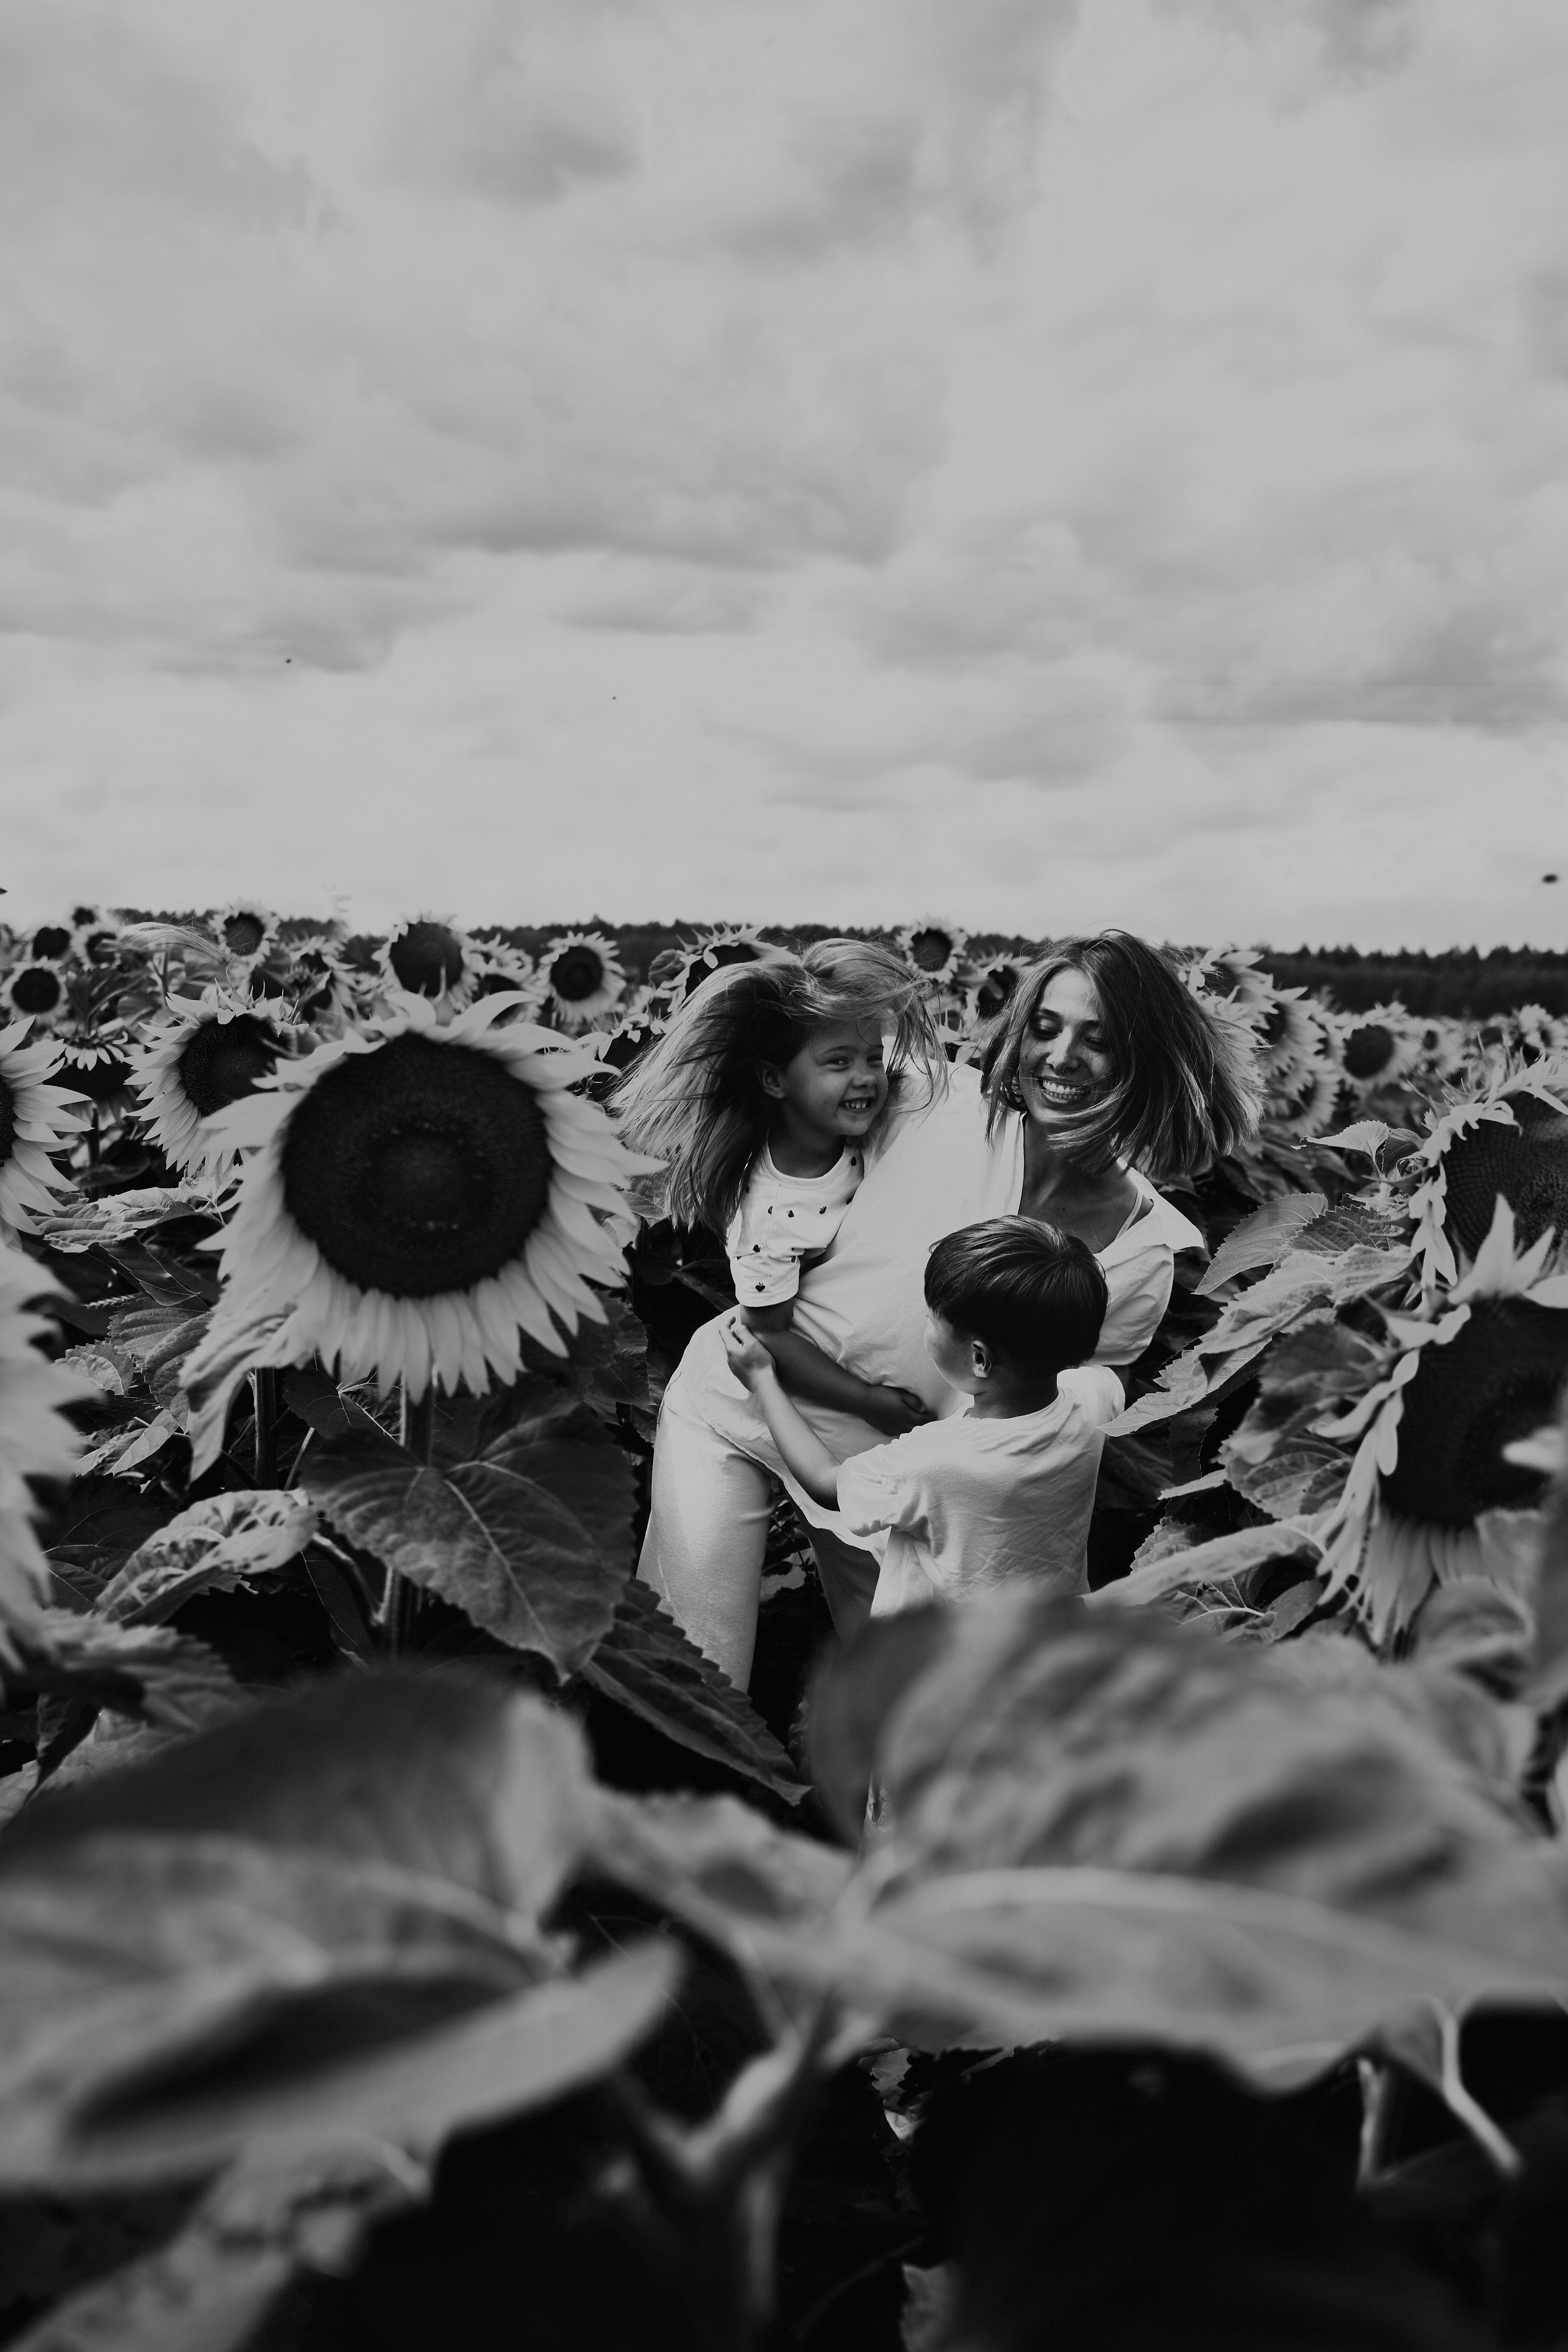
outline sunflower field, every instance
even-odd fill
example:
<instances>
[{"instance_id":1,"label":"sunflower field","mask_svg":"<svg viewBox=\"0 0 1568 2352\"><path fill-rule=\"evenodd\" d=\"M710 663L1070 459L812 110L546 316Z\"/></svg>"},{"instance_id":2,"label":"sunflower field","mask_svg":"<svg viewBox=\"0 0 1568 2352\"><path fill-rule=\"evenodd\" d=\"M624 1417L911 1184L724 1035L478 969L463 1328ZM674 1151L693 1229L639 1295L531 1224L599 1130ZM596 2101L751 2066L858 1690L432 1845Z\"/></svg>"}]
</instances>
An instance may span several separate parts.
<instances>
[{"instance_id":1,"label":"sunflower field","mask_svg":"<svg viewBox=\"0 0 1568 2352\"><path fill-rule=\"evenodd\" d=\"M80 906L0 947L0 2342L36 2352L393 2352L405 2346L892 2352L1568 2347L1568 1023L1537 1004L1468 1021L1336 1003L1276 979L1256 949L1173 949L1185 982L1254 1052L1268 1106L1257 1141L1171 1192L1205 1234L1105 1446L1086 1604L1016 1592L885 1622L837 1650L791 1507L774 1511L753 1689L733 1689L632 1579L660 1393L693 1330L732 1301L719 1237L672 1229L616 1125L616 1083L716 969L769 955L785 933L701 929L637 964L601 929L506 935L422 913L375 940L241 902L176 921ZM956 1061L1006 1003L1026 961L929 917L896 934Z\"/></svg>"}]
</instances>

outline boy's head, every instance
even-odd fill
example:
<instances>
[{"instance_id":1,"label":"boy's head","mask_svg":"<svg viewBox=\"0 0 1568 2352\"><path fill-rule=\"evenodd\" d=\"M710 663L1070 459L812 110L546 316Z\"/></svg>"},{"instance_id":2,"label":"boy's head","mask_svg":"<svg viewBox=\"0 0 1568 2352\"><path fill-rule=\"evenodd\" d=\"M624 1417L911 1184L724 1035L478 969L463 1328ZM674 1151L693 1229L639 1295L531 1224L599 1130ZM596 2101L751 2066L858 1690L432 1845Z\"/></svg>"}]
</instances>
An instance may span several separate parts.
<instances>
[{"instance_id":1,"label":"boy's head","mask_svg":"<svg viewBox=\"0 0 1568 2352\"><path fill-rule=\"evenodd\" d=\"M978 1382L992 1370L1023 1382L1040 1382L1091 1357L1098 1344L1107 1305L1107 1285L1098 1261L1081 1239L1023 1216L1006 1216L971 1224L939 1240L927 1259L924 1297L934 1323L927 1343L939 1368L954 1386L971 1387L966 1364Z\"/></svg>"}]
</instances>

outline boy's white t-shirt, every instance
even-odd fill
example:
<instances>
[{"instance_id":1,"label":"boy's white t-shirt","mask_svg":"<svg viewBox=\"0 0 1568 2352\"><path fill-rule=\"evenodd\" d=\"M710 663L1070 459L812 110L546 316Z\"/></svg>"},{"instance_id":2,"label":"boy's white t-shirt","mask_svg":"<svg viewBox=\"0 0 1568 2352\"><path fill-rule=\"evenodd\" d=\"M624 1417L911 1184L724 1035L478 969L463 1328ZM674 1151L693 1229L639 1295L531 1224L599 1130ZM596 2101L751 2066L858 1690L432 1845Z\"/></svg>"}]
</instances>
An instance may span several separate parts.
<instances>
[{"instance_id":1,"label":"boy's white t-shirt","mask_svg":"<svg viewBox=\"0 0 1568 2352\"><path fill-rule=\"evenodd\" d=\"M999 1583L1025 1577L1068 1595L1087 1590L1087 1541L1103 1442L1100 1419L1115 1412L1113 1401L1063 1385L1051 1405L1031 1415L977 1419L967 1408L845 1461L838 1473L838 1520L849 1534L863 1539L888 1531L871 1614L885 1615L938 1600L948 1603Z\"/></svg>"},{"instance_id":2,"label":"boy's white t-shirt","mask_svg":"<svg viewBox=\"0 0 1568 2352\"><path fill-rule=\"evenodd\" d=\"M822 1253L835 1238L865 1173L865 1151L859 1144L847 1141L837 1163L821 1176L787 1176L777 1169L765 1144L752 1166L739 1210L726 1234L726 1250L739 1305L765 1307L793 1299L798 1292L803 1262Z\"/></svg>"}]
</instances>

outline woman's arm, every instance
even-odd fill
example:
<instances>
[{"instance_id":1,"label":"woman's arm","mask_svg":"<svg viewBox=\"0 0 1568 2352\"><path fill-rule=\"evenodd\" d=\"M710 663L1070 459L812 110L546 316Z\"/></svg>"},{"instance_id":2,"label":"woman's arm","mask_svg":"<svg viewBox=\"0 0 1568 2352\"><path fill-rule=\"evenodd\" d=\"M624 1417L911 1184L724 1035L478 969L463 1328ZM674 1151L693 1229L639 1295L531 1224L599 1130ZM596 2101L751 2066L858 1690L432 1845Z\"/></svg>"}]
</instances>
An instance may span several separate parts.
<instances>
[{"instance_id":1,"label":"woman's arm","mask_svg":"<svg viewBox=\"0 0 1568 2352\"><path fill-rule=\"evenodd\" d=\"M866 1381L833 1360L793 1327L793 1302L785 1301L771 1307L739 1308L745 1328L770 1354L782 1385L795 1396L860 1417L889 1436L900 1435L933 1416L913 1391L884 1388Z\"/></svg>"},{"instance_id":2,"label":"woman's arm","mask_svg":"<svg viewBox=\"0 0 1568 2352\"><path fill-rule=\"evenodd\" d=\"M760 1336L749 1328L745 1310L740 1310L721 1326L730 1368L756 1400L784 1465L811 1497L826 1508L837 1508L838 1463L806 1423L783 1390L771 1349Z\"/></svg>"}]
</instances>

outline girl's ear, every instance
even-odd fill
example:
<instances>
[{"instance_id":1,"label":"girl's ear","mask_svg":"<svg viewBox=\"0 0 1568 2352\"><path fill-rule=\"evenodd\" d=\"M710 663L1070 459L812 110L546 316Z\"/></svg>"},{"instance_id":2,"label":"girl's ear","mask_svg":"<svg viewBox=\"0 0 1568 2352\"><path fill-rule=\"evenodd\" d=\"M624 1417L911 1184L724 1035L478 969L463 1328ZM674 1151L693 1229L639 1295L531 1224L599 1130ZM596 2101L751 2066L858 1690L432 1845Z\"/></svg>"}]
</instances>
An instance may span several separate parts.
<instances>
[{"instance_id":1,"label":"girl's ear","mask_svg":"<svg viewBox=\"0 0 1568 2352\"><path fill-rule=\"evenodd\" d=\"M784 1099L785 1095L785 1085L783 1072L775 1066L760 1063L756 1066L759 1078L764 1093L776 1099Z\"/></svg>"}]
</instances>

